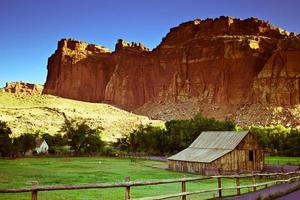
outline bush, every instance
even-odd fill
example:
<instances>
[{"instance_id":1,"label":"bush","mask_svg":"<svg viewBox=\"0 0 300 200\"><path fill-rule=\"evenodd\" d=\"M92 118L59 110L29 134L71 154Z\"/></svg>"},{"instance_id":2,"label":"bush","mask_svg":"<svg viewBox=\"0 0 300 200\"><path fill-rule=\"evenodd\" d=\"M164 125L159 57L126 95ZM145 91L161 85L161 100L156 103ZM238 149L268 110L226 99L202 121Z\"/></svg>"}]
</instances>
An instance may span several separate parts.
<instances>
[{"instance_id":1,"label":"bush","mask_svg":"<svg viewBox=\"0 0 300 200\"><path fill-rule=\"evenodd\" d=\"M91 128L87 125L85 121L81 122L77 122L73 120L69 121L67 119L61 129L61 132L65 133L65 136L67 140L67 143L75 153L76 154L83 153L90 153L101 152L104 146L104 142L101 140L100 136L101 132L103 129L102 127L94 128L96 129Z\"/></svg>"},{"instance_id":2,"label":"bush","mask_svg":"<svg viewBox=\"0 0 300 200\"><path fill-rule=\"evenodd\" d=\"M4 157L9 155L12 147L12 138L11 140L10 136L12 133L11 129L9 127L6 122L0 121L0 156Z\"/></svg>"},{"instance_id":3,"label":"bush","mask_svg":"<svg viewBox=\"0 0 300 200\"><path fill-rule=\"evenodd\" d=\"M278 126L258 127L252 127L251 126L250 131L256 134L261 143L272 155L293 156L300 156L300 133L299 129L293 129L285 127L281 125L276 125Z\"/></svg>"},{"instance_id":4,"label":"bush","mask_svg":"<svg viewBox=\"0 0 300 200\"><path fill-rule=\"evenodd\" d=\"M165 130L159 127L155 127L150 125L143 126L143 125L140 126L126 137L120 139L113 145L121 151L125 151L130 152L135 155L138 153L145 153L149 155L165 155L172 154L181 150L189 146L199 135L203 131L228 131L235 130L235 124L230 121L219 121L212 118L206 118L199 114L192 119L188 120L172 120L165 123Z\"/></svg>"},{"instance_id":5,"label":"bush","mask_svg":"<svg viewBox=\"0 0 300 200\"><path fill-rule=\"evenodd\" d=\"M13 152L18 154L19 153L23 155L25 155L26 152L30 150L33 150L36 146L36 136L32 134L26 133L25 133L16 138L14 138L13 143Z\"/></svg>"}]
</instances>

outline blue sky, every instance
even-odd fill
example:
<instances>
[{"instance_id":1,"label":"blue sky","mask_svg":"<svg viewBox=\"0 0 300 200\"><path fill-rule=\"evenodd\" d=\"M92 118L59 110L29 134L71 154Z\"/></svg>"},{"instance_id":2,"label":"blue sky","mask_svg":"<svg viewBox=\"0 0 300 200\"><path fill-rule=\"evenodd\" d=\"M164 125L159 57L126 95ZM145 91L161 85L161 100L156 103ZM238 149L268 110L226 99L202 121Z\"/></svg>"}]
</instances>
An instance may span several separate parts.
<instances>
[{"instance_id":1,"label":"blue sky","mask_svg":"<svg viewBox=\"0 0 300 200\"><path fill-rule=\"evenodd\" d=\"M300 33L300 1L296 0L209 0L147 0L43 0L0 0L0 87L4 86L5 82L10 81L21 81L39 83L45 83L47 72L47 59L55 50L57 46L57 41L63 38L72 38L105 46L113 51L117 39L120 38L130 41L142 42L146 47L153 48L159 44L163 36L165 36L169 29L183 22L192 20L196 18L204 19L209 17L214 18L220 16L231 16L239 18L247 18L253 16L269 21L274 25L281 27L291 32Z\"/></svg>"}]
</instances>

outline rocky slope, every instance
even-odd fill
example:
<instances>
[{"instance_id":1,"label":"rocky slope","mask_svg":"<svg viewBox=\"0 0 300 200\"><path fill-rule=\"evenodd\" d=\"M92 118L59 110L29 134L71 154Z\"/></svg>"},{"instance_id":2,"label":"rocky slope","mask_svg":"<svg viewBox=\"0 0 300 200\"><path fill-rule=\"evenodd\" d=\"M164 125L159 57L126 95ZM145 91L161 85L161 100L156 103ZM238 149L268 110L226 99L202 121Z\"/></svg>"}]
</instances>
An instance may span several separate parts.
<instances>
[{"instance_id":1,"label":"rocky slope","mask_svg":"<svg viewBox=\"0 0 300 200\"><path fill-rule=\"evenodd\" d=\"M229 17L221 17L216 19L196 20L184 23L172 29L155 49L151 51L139 43L128 43L122 40L117 41L115 52L111 52L104 47L93 45L70 39L63 39L59 42L57 51L49 58L47 79L43 93L92 102L106 102L130 110L134 110L139 113L159 118L163 117L159 113L170 110L170 105L174 116L184 113L188 116L195 112L202 111L207 115L222 119L229 118L239 121L238 112L243 117L243 109L256 116L260 111L255 108L269 108L274 109L278 107L294 109L299 103L300 99L299 93L300 59L300 37L289 33L264 21L254 18L242 20ZM245 120L245 124L252 124L251 118ZM162 108L155 113L155 106ZM194 102L187 106L179 107L190 102ZM293 125L300 124L297 118ZM174 109L177 105L178 109Z\"/></svg>"},{"instance_id":2,"label":"rocky slope","mask_svg":"<svg viewBox=\"0 0 300 200\"><path fill-rule=\"evenodd\" d=\"M85 121L92 127L102 126L104 129L102 137L105 141L113 141L129 133L141 124L148 124L150 123L154 125L163 126L162 121L151 120L147 117L133 114L106 104L84 102L60 98L49 95L37 95L15 94L0 91L0 120L7 122L13 132L13 136L17 136L23 133L45 132L46 133L53 134L58 133L65 120L65 117L79 121Z\"/></svg>"},{"instance_id":3,"label":"rocky slope","mask_svg":"<svg viewBox=\"0 0 300 200\"><path fill-rule=\"evenodd\" d=\"M38 95L42 93L43 87L44 86L36 84L21 82L7 82L6 85L2 90L6 92L18 94L27 94Z\"/></svg>"}]
</instances>

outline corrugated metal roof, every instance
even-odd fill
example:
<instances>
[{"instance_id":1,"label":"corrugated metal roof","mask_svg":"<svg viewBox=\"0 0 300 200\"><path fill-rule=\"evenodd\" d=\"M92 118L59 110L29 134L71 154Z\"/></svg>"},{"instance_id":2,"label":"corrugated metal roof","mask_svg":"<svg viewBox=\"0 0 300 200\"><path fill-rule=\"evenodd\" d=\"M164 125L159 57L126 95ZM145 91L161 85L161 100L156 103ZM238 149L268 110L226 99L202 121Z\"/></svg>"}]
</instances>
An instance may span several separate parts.
<instances>
[{"instance_id":1,"label":"corrugated metal roof","mask_svg":"<svg viewBox=\"0 0 300 200\"><path fill-rule=\"evenodd\" d=\"M206 132L202 132L198 138L186 149L168 158L170 160L175 160L195 162L204 162L208 163L213 161L230 152L236 148L236 147L243 139L248 133L248 132L221 131L208 131Z\"/></svg>"},{"instance_id":2,"label":"corrugated metal roof","mask_svg":"<svg viewBox=\"0 0 300 200\"><path fill-rule=\"evenodd\" d=\"M223 149L229 149L233 150L247 134L249 132L244 131L244 132L224 131L205 131L207 132L202 132L198 138L190 145L190 147L199 148L204 148Z\"/></svg>"},{"instance_id":3,"label":"corrugated metal roof","mask_svg":"<svg viewBox=\"0 0 300 200\"><path fill-rule=\"evenodd\" d=\"M168 158L170 160L191 161L189 162L211 162L224 155L228 153L233 150L214 149L202 149L189 147L189 148L186 149Z\"/></svg>"}]
</instances>

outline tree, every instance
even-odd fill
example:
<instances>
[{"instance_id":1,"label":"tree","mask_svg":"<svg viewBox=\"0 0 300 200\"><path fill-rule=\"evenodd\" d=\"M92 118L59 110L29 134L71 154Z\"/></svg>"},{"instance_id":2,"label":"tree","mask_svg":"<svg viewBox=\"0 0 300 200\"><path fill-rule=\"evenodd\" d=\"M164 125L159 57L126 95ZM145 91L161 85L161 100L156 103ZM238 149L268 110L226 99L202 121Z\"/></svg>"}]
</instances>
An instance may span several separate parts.
<instances>
[{"instance_id":1,"label":"tree","mask_svg":"<svg viewBox=\"0 0 300 200\"><path fill-rule=\"evenodd\" d=\"M11 153L10 152L12 145L12 138L11 140L10 136L12 133L11 129L9 127L6 122L0 121L0 156L5 157L3 156L7 156Z\"/></svg>"},{"instance_id":2,"label":"tree","mask_svg":"<svg viewBox=\"0 0 300 200\"><path fill-rule=\"evenodd\" d=\"M28 133L26 133L21 135L17 138L15 138L13 144L16 151L19 152L24 155L27 151L32 150L36 147L36 136L32 134Z\"/></svg>"},{"instance_id":3,"label":"tree","mask_svg":"<svg viewBox=\"0 0 300 200\"><path fill-rule=\"evenodd\" d=\"M98 132L96 132L92 134L89 134L86 138L84 142L84 149L83 149L85 153L91 153L102 152L104 146L104 142L101 139Z\"/></svg>"},{"instance_id":4,"label":"tree","mask_svg":"<svg viewBox=\"0 0 300 200\"><path fill-rule=\"evenodd\" d=\"M73 149L76 154L83 152L83 151L87 153L96 152L100 151L103 148L104 144L100 138L100 134L103 129L102 127L98 127L94 129L89 127L86 123L85 121L81 122L77 122L74 120L68 121L70 120L66 120L64 124L61 128L61 132L65 133L67 140L68 145Z\"/></svg>"},{"instance_id":5,"label":"tree","mask_svg":"<svg viewBox=\"0 0 300 200\"><path fill-rule=\"evenodd\" d=\"M199 114L193 118L188 120L172 120L165 123L165 128L157 127L149 125L141 125L127 136L118 140L115 146L124 151L125 150L129 151L133 154L136 154L136 152L140 152L155 155L161 155L172 154L181 150L185 148L191 144L199 135L203 131L232 131L236 129L236 125L230 121L219 121L213 118L206 118Z\"/></svg>"}]
</instances>

